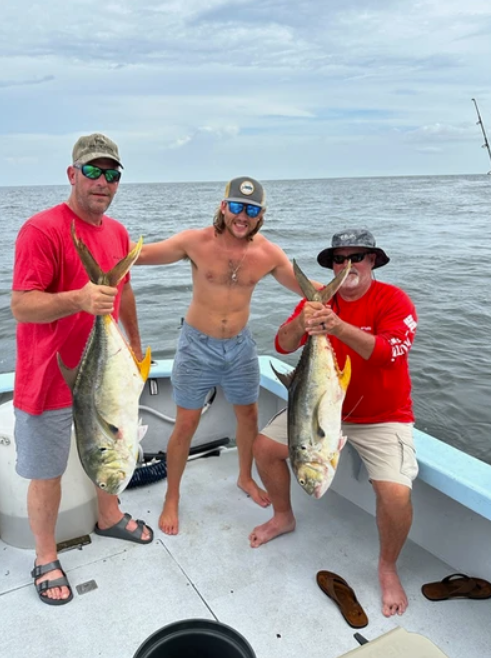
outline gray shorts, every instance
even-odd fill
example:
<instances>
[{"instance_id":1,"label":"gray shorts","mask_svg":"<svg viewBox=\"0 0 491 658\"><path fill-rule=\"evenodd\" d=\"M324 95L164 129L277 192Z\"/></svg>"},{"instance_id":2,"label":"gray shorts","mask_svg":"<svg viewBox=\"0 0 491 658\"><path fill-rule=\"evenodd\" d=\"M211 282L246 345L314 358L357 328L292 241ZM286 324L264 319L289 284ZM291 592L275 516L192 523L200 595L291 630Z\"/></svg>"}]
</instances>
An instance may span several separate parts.
<instances>
[{"instance_id":1,"label":"gray shorts","mask_svg":"<svg viewBox=\"0 0 491 658\"><path fill-rule=\"evenodd\" d=\"M390 423L366 424L342 423L342 431L359 454L367 469L370 480L381 481L387 481L412 487L412 482L418 474L418 467L412 433L413 423ZM285 408L275 416L260 433L277 442L287 446L287 414Z\"/></svg>"},{"instance_id":2,"label":"gray shorts","mask_svg":"<svg viewBox=\"0 0 491 658\"><path fill-rule=\"evenodd\" d=\"M208 336L184 322L180 332L176 354L174 360L171 380L173 387L173 399L178 406L188 409L197 409L201 408L210 389L218 385L222 387L226 400L233 405L247 405L257 402L259 394L260 373L256 345L248 328L244 328L237 336L229 339L216 339Z\"/></svg>"},{"instance_id":3,"label":"gray shorts","mask_svg":"<svg viewBox=\"0 0 491 658\"><path fill-rule=\"evenodd\" d=\"M66 470L70 448L72 428L72 407L48 411L40 415L32 415L14 408L15 419L14 434L17 456L16 471L22 478L43 480L60 477Z\"/></svg>"}]
</instances>

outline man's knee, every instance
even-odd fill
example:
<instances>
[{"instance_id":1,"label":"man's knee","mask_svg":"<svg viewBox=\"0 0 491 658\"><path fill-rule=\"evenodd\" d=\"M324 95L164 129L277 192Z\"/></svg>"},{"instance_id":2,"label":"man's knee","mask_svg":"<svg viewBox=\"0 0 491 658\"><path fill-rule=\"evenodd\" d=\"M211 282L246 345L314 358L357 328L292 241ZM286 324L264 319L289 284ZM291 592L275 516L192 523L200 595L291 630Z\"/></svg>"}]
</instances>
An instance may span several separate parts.
<instances>
[{"instance_id":1,"label":"man's knee","mask_svg":"<svg viewBox=\"0 0 491 658\"><path fill-rule=\"evenodd\" d=\"M377 498L380 502L394 506L405 506L411 503L411 487L398 483L393 482L372 480L372 485Z\"/></svg>"},{"instance_id":2,"label":"man's knee","mask_svg":"<svg viewBox=\"0 0 491 658\"><path fill-rule=\"evenodd\" d=\"M172 435L184 441L191 440L199 424L201 416L201 409L186 409L181 407L177 407L176 422Z\"/></svg>"},{"instance_id":3,"label":"man's knee","mask_svg":"<svg viewBox=\"0 0 491 658\"><path fill-rule=\"evenodd\" d=\"M257 424L258 420L258 408L257 403L253 403L248 405L234 405L234 409L237 420L242 422L246 422L252 424Z\"/></svg>"},{"instance_id":4,"label":"man's knee","mask_svg":"<svg viewBox=\"0 0 491 658\"><path fill-rule=\"evenodd\" d=\"M253 455L257 463L263 463L276 460L286 460L288 457L288 448L266 436L263 434L258 434L253 444Z\"/></svg>"}]
</instances>

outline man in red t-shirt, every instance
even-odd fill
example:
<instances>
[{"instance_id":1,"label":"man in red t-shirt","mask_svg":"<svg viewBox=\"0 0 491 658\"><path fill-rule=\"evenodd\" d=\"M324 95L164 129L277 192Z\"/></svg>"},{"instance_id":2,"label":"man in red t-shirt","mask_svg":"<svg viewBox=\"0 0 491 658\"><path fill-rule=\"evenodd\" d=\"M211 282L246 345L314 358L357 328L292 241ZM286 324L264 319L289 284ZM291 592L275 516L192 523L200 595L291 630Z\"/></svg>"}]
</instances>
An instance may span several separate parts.
<instances>
[{"instance_id":1,"label":"man in red t-shirt","mask_svg":"<svg viewBox=\"0 0 491 658\"><path fill-rule=\"evenodd\" d=\"M281 353L293 352L305 343L309 335L328 334L341 371L348 355L351 360L352 375L343 405L343 432L365 463L377 500L377 523L380 537L379 578L382 594L382 612L387 616L404 613L408 603L396 569L396 562L408 535L412 520L411 488L418 471L412 434L414 420L411 397L411 385L408 366L408 354L414 339L417 322L416 310L409 297L397 287L377 281L372 277L372 270L388 263L390 258L377 246L373 235L365 229L349 229L333 235L332 246L320 252L317 259L320 265L333 270L336 276L344 268L347 260L351 260L351 269L345 282L328 305L301 300L292 315L279 329L276 338L276 348ZM255 528L250 535L251 546L256 547L280 535L295 530L295 521L290 498L290 474L286 461L288 457L286 410L275 417L258 436L254 444L254 454L259 472L273 505L274 515L268 522Z\"/></svg>"},{"instance_id":2,"label":"man in red t-shirt","mask_svg":"<svg viewBox=\"0 0 491 658\"><path fill-rule=\"evenodd\" d=\"M117 191L122 168L117 145L104 135L94 134L79 138L73 149L73 163L67 170L71 191L68 201L31 217L21 228L16 243L11 306L17 324L17 359L14 390L15 434L17 457L16 469L19 475L30 480L28 492L28 515L36 546L35 568L32 573L40 600L51 605L63 605L73 598L70 585L57 557L55 530L61 496L61 477L67 466L72 424L71 393L62 376L57 361L57 353L68 367L73 368L79 363L96 315L112 314L116 321L120 319L136 358L142 359L135 300L128 273L116 288L91 283L73 244L69 227L74 223L77 236L85 243L102 269L108 271L131 250L127 230L118 222L105 215ZM154 538L151 528L121 512L117 497L97 489L99 513L95 532L148 544Z\"/></svg>"}]
</instances>

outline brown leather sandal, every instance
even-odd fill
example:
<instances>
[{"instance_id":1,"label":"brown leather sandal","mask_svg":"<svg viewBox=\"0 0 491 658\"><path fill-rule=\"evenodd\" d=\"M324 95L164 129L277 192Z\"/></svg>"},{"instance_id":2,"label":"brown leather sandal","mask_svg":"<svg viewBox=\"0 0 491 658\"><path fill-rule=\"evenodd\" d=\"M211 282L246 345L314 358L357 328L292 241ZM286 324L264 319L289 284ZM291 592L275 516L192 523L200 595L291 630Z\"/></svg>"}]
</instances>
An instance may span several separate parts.
<instances>
[{"instance_id":1,"label":"brown leather sandal","mask_svg":"<svg viewBox=\"0 0 491 658\"><path fill-rule=\"evenodd\" d=\"M422 586L421 590L423 594L428 600L435 601L449 600L455 598L482 599L487 599L491 598L491 583L486 580L465 575L457 572L446 577L441 581L429 583Z\"/></svg>"},{"instance_id":2,"label":"brown leather sandal","mask_svg":"<svg viewBox=\"0 0 491 658\"><path fill-rule=\"evenodd\" d=\"M348 624L353 628L362 628L368 625L368 618L362 607L358 601L354 591L343 578L333 572L325 571L319 571L316 577L317 583L321 589L339 608L341 613Z\"/></svg>"}]
</instances>

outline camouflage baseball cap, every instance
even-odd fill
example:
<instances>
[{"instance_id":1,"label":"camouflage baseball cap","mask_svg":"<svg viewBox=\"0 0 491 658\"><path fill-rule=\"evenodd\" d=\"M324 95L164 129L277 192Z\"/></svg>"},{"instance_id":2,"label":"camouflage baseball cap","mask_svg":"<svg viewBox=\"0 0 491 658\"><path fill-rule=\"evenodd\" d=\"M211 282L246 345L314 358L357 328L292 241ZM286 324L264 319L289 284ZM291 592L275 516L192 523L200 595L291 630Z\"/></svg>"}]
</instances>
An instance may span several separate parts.
<instances>
[{"instance_id":1,"label":"camouflage baseball cap","mask_svg":"<svg viewBox=\"0 0 491 658\"><path fill-rule=\"evenodd\" d=\"M264 190L261 184L253 178L247 177L239 177L231 180L226 186L224 196L224 201L231 201L243 203L264 207L266 198Z\"/></svg>"},{"instance_id":2,"label":"camouflage baseball cap","mask_svg":"<svg viewBox=\"0 0 491 658\"><path fill-rule=\"evenodd\" d=\"M323 267L333 269L333 256L334 252L337 248L348 247L360 247L365 248L376 255L376 257L373 269L386 265L391 260L382 249L376 247L376 242L372 233L366 229L346 229L333 235L332 240L331 247L325 249L318 254L317 259L318 263Z\"/></svg>"},{"instance_id":3,"label":"camouflage baseball cap","mask_svg":"<svg viewBox=\"0 0 491 658\"><path fill-rule=\"evenodd\" d=\"M80 137L73 148L72 156L73 162L81 165L86 164L98 158L108 158L114 160L122 169L123 167L120 158L117 145L105 135L99 133L95 133L90 135Z\"/></svg>"}]
</instances>

